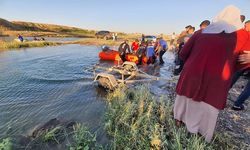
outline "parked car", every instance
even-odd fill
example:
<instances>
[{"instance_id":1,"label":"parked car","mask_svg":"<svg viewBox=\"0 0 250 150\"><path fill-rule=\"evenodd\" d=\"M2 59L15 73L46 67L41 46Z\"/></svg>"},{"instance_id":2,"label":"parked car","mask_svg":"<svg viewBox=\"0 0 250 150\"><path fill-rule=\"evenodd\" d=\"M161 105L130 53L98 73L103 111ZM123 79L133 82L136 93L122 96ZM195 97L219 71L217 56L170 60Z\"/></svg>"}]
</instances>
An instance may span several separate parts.
<instances>
[{"instance_id":1,"label":"parked car","mask_svg":"<svg viewBox=\"0 0 250 150\"><path fill-rule=\"evenodd\" d=\"M112 39L112 33L108 31L100 31L95 34L95 35L97 39L101 38L102 39L109 40L107 39Z\"/></svg>"},{"instance_id":2,"label":"parked car","mask_svg":"<svg viewBox=\"0 0 250 150\"><path fill-rule=\"evenodd\" d=\"M155 43L157 38L155 37L157 36L148 35L144 37L145 41L153 41Z\"/></svg>"}]
</instances>

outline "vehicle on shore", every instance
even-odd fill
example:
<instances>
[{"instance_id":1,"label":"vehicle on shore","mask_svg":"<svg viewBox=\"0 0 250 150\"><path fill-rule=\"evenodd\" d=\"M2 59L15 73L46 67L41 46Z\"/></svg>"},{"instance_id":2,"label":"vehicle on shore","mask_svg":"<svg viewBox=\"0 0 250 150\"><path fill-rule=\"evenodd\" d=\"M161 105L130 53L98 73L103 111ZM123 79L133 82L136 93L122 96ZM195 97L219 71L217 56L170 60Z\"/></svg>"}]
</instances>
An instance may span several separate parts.
<instances>
[{"instance_id":1,"label":"vehicle on shore","mask_svg":"<svg viewBox=\"0 0 250 150\"><path fill-rule=\"evenodd\" d=\"M106 31L102 30L104 31L100 31L95 34L95 37L98 39L106 39L104 40L112 39L112 33L110 31Z\"/></svg>"},{"instance_id":2,"label":"vehicle on shore","mask_svg":"<svg viewBox=\"0 0 250 150\"><path fill-rule=\"evenodd\" d=\"M156 36L150 35L146 35L144 38L145 41L153 41L155 43L157 39Z\"/></svg>"}]
</instances>

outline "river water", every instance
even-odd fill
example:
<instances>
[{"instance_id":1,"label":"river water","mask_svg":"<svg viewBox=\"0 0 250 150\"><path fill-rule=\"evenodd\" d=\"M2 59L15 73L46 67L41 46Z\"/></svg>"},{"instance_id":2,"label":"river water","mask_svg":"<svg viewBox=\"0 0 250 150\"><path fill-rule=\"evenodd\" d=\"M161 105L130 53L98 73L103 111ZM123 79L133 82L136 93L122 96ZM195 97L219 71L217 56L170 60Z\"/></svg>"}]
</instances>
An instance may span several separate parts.
<instances>
[{"instance_id":1,"label":"river water","mask_svg":"<svg viewBox=\"0 0 250 150\"><path fill-rule=\"evenodd\" d=\"M84 38L68 37L44 37L45 41L52 42L70 42L79 40L83 40ZM10 42L14 41L17 37L11 36L1 37L0 35L0 41ZM24 37L25 40L32 41L34 40L34 37ZM39 39L42 37L35 37Z\"/></svg>"},{"instance_id":2,"label":"river water","mask_svg":"<svg viewBox=\"0 0 250 150\"><path fill-rule=\"evenodd\" d=\"M104 91L93 84L92 79L92 66L97 63L101 63L105 65L113 65L113 62L100 62L98 57L99 47L93 46L71 45L64 45L62 46L36 48L32 48L17 50L6 51L0 52L0 138L7 134L9 135L26 134L37 125L42 124L53 118L58 118L64 120L72 120L81 122L86 124L93 128L97 128L102 121L105 110L105 98ZM164 66L158 67L158 76L164 77L168 78L171 74L170 71L174 56L171 52L168 52L164 55L166 62ZM165 91L160 89L165 82L157 82L156 84L152 84L153 91L157 94ZM151 72L150 68L145 66L141 69Z\"/></svg>"}]
</instances>

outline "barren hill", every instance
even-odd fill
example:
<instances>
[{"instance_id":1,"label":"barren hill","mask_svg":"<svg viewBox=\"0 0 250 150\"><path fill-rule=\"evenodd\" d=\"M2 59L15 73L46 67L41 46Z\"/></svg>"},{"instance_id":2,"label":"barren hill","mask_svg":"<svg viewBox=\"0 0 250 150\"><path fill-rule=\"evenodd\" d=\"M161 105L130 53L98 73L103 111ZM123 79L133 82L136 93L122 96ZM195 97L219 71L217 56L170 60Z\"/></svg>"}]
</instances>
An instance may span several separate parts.
<instances>
[{"instance_id":1,"label":"barren hill","mask_svg":"<svg viewBox=\"0 0 250 150\"><path fill-rule=\"evenodd\" d=\"M64 36L83 37L90 37L94 36L95 31L93 30L88 30L74 27L70 27L66 26L49 24L37 23L30 22L16 21L10 21L3 19L0 18L0 34L10 35L11 36L15 36L18 34L22 34L25 36Z\"/></svg>"}]
</instances>

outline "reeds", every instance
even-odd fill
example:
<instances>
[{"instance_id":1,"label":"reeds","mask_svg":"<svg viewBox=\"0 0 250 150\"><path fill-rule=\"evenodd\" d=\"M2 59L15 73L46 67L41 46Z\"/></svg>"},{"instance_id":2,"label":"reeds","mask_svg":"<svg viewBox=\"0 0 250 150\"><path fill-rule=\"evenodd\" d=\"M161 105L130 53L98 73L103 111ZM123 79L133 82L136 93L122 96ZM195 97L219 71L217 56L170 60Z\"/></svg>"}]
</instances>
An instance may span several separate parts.
<instances>
[{"instance_id":1,"label":"reeds","mask_svg":"<svg viewBox=\"0 0 250 150\"><path fill-rule=\"evenodd\" d=\"M155 97L151 94L146 86L142 86L132 90L125 91L118 89L108 96L108 103L109 101L108 109L106 115L106 121L105 128L109 136L113 139L111 146L113 150L120 149L154 149L158 150L161 149L182 150L187 149L185 150L224 149L231 149L223 139L215 139L212 143L208 143L200 136L196 134L192 135L183 127L178 128L175 124L172 113L172 104L171 100L166 97L159 98Z\"/></svg>"},{"instance_id":2,"label":"reeds","mask_svg":"<svg viewBox=\"0 0 250 150\"><path fill-rule=\"evenodd\" d=\"M107 110L105 114L105 125L104 127L110 140L105 146L100 145L96 139L98 133L92 133L85 125L79 124L74 124L72 131L61 126L55 127L50 129L35 139L28 145L25 147L31 149L37 144L41 145L48 143L60 144L64 141L68 141L66 147L71 150L90 149L104 149L117 150L124 149L128 150L132 149L141 150L213 150L223 150L244 149L239 141L237 144L229 135L222 133L216 134L214 140L210 143L205 142L204 138L196 134L192 134L188 133L185 127L177 127L173 118L172 110L173 105L172 100L167 97L156 97L151 94L147 86L142 86L131 89L127 89L121 87L108 95L107 98ZM4 149L12 146L11 140L7 138L0 143L0 148Z\"/></svg>"},{"instance_id":3,"label":"reeds","mask_svg":"<svg viewBox=\"0 0 250 150\"><path fill-rule=\"evenodd\" d=\"M59 43L52 42L42 41L34 41L30 42L0 42L0 50L11 49L25 48L32 47L37 47L52 46L58 45Z\"/></svg>"},{"instance_id":4,"label":"reeds","mask_svg":"<svg viewBox=\"0 0 250 150\"><path fill-rule=\"evenodd\" d=\"M122 41L105 40L103 39L89 38L88 38L81 40L72 42L68 42L71 43L75 44L90 45L94 45L99 46L103 45L114 46L119 46L119 43L120 45Z\"/></svg>"}]
</instances>

